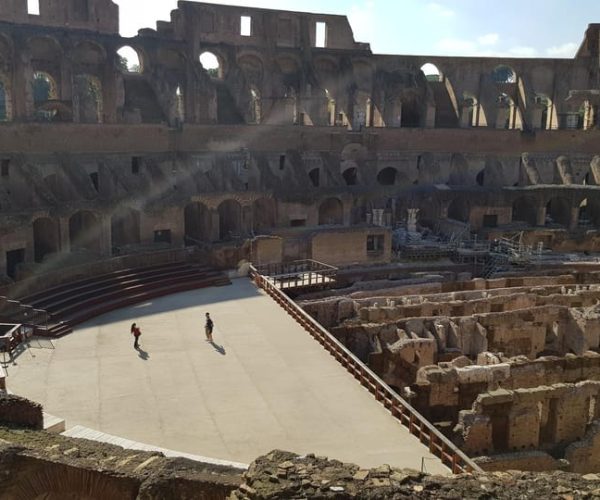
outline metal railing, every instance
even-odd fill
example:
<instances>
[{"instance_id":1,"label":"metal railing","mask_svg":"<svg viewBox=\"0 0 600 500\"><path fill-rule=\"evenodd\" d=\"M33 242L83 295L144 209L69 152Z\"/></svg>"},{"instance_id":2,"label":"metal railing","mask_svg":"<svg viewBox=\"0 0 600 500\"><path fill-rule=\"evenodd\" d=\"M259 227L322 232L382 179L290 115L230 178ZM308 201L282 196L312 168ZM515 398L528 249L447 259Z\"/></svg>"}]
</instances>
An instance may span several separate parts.
<instances>
[{"instance_id":1,"label":"metal railing","mask_svg":"<svg viewBox=\"0 0 600 500\"><path fill-rule=\"evenodd\" d=\"M47 329L50 315L46 310L35 308L29 304L25 304L17 300L10 299L5 296L0 296L0 321L26 324L32 327L37 331L39 329Z\"/></svg>"},{"instance_id":2,"label":"metal railing","mask_svg":"<svg viewBox=\"0 0 600 500\"><path fill-rule=\"evenodd\" d=\"M250 275L258 287L263 289L282 307L314 338L354 376L391 414L425 445L429 448L430 453L438 457L453 473L476 472L482 472L481 468L476 464L457 447L442 434L407 402L397 394L380 378L313 318L279 289L266 277L259 273L254 266L250 266Z\"/></svg>"},{"instance_id":3,"label":"metal railing","mask_svg":"<svg viewBox=\"0 0 600 500\"><path fill-rule=\"evenodd\" d=\"M338 268L321 262L310 259L306 259L284 263L280 263L259 265L254 268L258 273L266 278L279 289L287 289L305 287L311 287L315 285L331 284L336 279Z\"/></svg>"}]
</instances>

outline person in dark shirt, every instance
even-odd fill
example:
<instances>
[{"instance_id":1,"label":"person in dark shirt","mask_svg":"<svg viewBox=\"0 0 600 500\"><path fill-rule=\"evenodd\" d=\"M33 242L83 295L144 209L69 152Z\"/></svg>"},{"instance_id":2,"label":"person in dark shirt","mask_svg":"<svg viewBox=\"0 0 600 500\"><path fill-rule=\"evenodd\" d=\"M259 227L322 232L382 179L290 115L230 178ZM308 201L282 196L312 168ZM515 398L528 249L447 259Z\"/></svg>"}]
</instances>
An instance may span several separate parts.
<instances>
[{"instance_id":1,"label":"person in dark shirt","mask_svg":"<svg viewBox=\"0 0 600 500\"><path fill-rule=\"evenodd\" d=\"M214 324L211 318L210 319L210 315L207 311L206 315L205 332L207 341L212 342L213 340L212 335Z\"/></svg>"}]
</instances>

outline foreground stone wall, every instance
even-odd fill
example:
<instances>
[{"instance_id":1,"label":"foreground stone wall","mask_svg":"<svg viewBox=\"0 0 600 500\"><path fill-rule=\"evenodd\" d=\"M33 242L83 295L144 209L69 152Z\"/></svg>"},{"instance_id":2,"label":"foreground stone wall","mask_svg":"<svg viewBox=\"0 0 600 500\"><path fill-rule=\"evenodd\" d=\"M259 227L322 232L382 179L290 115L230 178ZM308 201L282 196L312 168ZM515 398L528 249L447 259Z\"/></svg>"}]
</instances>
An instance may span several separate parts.
<instances>
[{"instance_id":1,"label":"foreground stone wall","mask_svg":"<svg viewBox=\"0 0 600 500\"><path fill-rule=\"evenodd\" d=\"M184 498L191 500L212 500L223 499L241 483L241 470L183 459L165 458L162 454L131 450L125 450L117 446L85 440L69 438L40 431L11 430L0 427L0 469L1 473L0 500L11 500L18 498L84 499L91 500L115 499L148 500L176 500Z\"/></svg>"},{"instance_id":2,"label":"foreground stone wall","mask_svg":"<svg viewBox=\"0 0 600 500\"><path fill-rule=\"evenodd\" d=\"M0 500L12 500L16 498L80 499L95 500L114 499L149 500L294 499L298 498L373 499L404 498L449 499L494 498L507 499L540 497L545 498L600 498L600 476L595 474L579 475L560 472L537 474L518 472L500 472L451 476L432 476L412 470L392 468L385 464L369 470L350 464L312 455L300 456L285 451L274 451L255 460L246 472L208 465L184 459L168 459L157 453L128 450L112 445L64 437L37 431L16 431L0 427L0 467L1 475Z\"/></svg>"},{"instance_id":3,"label":"foreground stone wall","mask_svg":"<svg viewBox=\"0 0 600 500\"><path fill-rule=\"evenodd\" d=\"M41 405L15 395L9 394L0 390L0 425L15 425L39 430L43 428L43 411Z\"/></svg>"},{"instance_id":4,"label":"foreground stone wall","mask_svg":"<svg viewBox=\"0 0 600 500\"><path fill-rule=\"evenodd\" d=\"M317 499L372 499L411 498L436 499L483 499L558 498L565 499L600 498L600 476L592 474L582 476L561 472L537 474L512 471L511 473L499 472L473 475L467 474L452 477L432 476L410 470L393 469L385 465L375 469L363 470L354 465L311 455L301 457L287 452L275 451L256 459L244 477L244 483L230 496L231 500L276 498L281 499L312 498Z\"/></svg>"}]
</instances>

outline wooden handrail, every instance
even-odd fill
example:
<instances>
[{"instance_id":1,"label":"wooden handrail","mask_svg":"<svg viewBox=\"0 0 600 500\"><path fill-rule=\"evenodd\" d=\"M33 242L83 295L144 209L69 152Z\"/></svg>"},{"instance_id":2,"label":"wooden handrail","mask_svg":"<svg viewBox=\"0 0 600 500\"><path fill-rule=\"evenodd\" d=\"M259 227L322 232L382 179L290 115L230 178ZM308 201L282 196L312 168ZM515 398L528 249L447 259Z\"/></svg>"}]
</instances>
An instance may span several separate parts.
<instances>
[{"instance_id":1,"label":"wooden handrail","mask_svg":"<svg viewBox=\"0 0 600 500\"><path fill-rule=\"evenodd\" d=\"M439 458L453 473L476 472L482 472L481 468L440 432L414 408L394 391L378 376L311 316L280 290L269 280L259 273L255 267L250 265L250 276L259 287L263 289L277 302L306 330L346 368L370 392L382 403L401 424L408 428L409 432L428 444L431 452Z\"/></svg>"}]
</instances>

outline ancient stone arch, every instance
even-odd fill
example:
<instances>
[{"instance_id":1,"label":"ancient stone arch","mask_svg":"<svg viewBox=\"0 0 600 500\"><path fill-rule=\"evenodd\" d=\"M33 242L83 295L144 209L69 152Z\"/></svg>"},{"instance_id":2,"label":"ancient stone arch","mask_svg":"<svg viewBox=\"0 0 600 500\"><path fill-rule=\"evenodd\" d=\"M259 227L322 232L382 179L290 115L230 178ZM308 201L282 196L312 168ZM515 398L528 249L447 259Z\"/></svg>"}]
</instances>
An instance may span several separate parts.
<instances>
[{"instance_id":1,"label":"ancient stone arch","mask_svg":"<svg viewBox=\"0 0 600 500\"><path fill-rule=\"evenodd\" d=\"M470 216L470 205L467 199L461 198L457 198L452 200L448 206L447 215L448 218L462 222L468 223Z\"/></svg>"},{"instance_id":2,"label":"ancient stone arch","mask_svg":"<svg viewBox=\"0 0 600 500\"><path fill-rule=\"evenodd\" d=\"M343 204L339 198L332 197L326 199L319 204L318 217L318 225L339 225L343 224Z\"/></svg>"},{"instance_id":3,"label":"ancient stone arch","mask_svg":"<svg viewBox=\"0 0 600 500\"><path fill-rule=\"evenodd\" d=\"M124 207L120 209L111 216L111 245L113 249L113 253L119 253L119 247L130 245L139 244L141 240L140 231L140 212L136 209Z\"/></svg>"},{"instance_id":4,"label":"ancient stone arch","mask_svg":"<svg viewBox=\"0 0 600 500\"><path fill-rule=\"evenodd\" d=\"M377 175L377 181L380 185L387 186L393 186L396 181L397 172L396 168L392 167L386 167L381 169Z\"/></svg>"},{"instance_id":5,"label":"ancient stone arch","mask_svg":"<svg viewBox=\"0 0 600 500\"><path fill-rule=\"evenodd\" d=\"M511 222L523 222L531 226L537 226L537 207L535 202L536 201L528 197L519 197L512 203L512 211Z\"/></svg>"},{"instance_id":6,"label":"ancient stone arch","mask_svg":"<svg viewBox=\"0 0 600 500\"><path fill-rule=\"evenodd\" d=\"M219 216L219 240L227 240L239 238L242 232L242 206L237 200L229 199L220 203L217 209Z\"/></svg>"},{"instance_id":7,"label":"ancient stone arch","mask_svg":"<svg viewBox=\"0 0 600 500\"><path fill-rule=\"evenodd\" d=\"M71 251L84 250L94 252L99 252L102 233L99 217L95 213L88 210L81 210L74 213L69 219L69 238Z\"/></svg>"},{"instance_id":8,"label":"ancient stone arch","mask_svg":"<svg viewBox=\"0 0 600 500\"><path fill-rule=\"evenodd\" d=\"M33 233L34 255L34 260L41 263L48 254L56 253L60 250L59 239L59 227L57 221L49 217L39 217L33 221Z\"/></svg>"},{"instance_id":9,"label":"ancient stone arch","mask_svg":"<svg viewBox=\"0 0 600 500\"><path fill-rule=\"evenodd\" d=\"M569 226L571 218L571 207L569 201L564 198L556 196L549 200L546 205L546 225L551 225L556 224L565 227Z\"/></svg>"}]
</instances>

